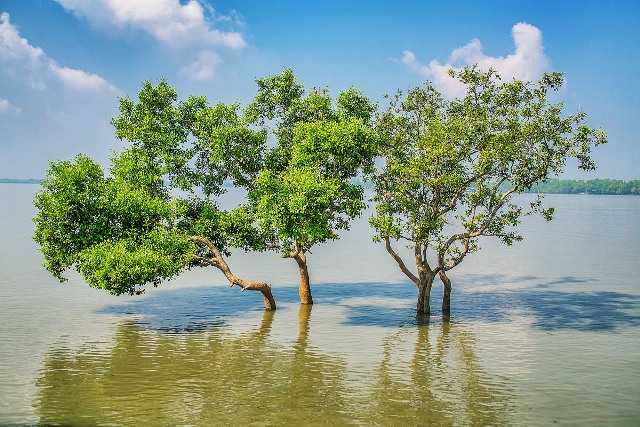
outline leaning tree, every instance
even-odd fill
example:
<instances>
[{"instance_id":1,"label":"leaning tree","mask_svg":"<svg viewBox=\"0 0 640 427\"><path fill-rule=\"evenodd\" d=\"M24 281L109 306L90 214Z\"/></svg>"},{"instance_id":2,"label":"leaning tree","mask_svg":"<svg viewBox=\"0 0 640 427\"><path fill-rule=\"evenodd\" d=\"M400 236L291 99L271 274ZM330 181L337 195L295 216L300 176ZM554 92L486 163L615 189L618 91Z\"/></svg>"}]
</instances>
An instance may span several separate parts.
<instances>
[{"instance_id":1,"label":"leaning tree","mask_svg":"<svg viewBox=\"0 0 640 427\"><path fill-rule=\"evenodd\" d=\"M447 273L462 262L466 256L478 250L479 239L484 236L496 237L508 245L522 239L516 229L523 215L539 213L547 220L552 219L553 208L543 208L541 195L525 209L514 203L513 197L552 176L562 172L568 159L575 158L580 169L589 170L596 168L590 154L593 146L606 142L604 132L586 127L586 114L582 111L563 117L563 103L550 103L549 94L562 86L562 73L544 74L537 83L518 81L502 81L494 71L483 71L473 67L450 73L466 86L466 95L460 99L446 100L431 83L396 94L387 110L377 119L377 129L382 138L384 168L374 176L376 209L370 221L376 232L376 239L385 242L386 249L405 275L418 287L417 311L430 313L430 291L437 275L444 284L442 310L450 310L451 281ZM392 243L403 241L413 253L415 269L410 268Z\"/></svg>"},{"instance_id":2,"label":"leaning tree","mask_svg":"<svg viewBox=\"0 0 640 427\"><path fill-rule=\"evenodd\" d=\"M109 175L94 161L82 154L72 160L52 163L34 202L38 209L34 239L40 244L47 270L62 281L64 271L74 267L91 286L104 289L113 294L139 294L147 283L156 285L192 267L213 266L222 271L232 285L262 292L267 310L276 308L269 284L243 280L232 273L225 259L232 247L258 250L265 249L265 238L254 225L254 217L247 205L240 205L231 210L221 210L216 198L225 191L224 180L230 180L237 186L251 187L262 165L266 134L250 128L239 112L239 106L220 104L210 107L204 97L194 97L178 102L176 91L162 80L156 87L145 81L136 103L128 98L120 99L120 113L112 122L118 138L129 141L130 145L120 153L113 154Z\"/></svg>"},{"instance_id":3,"label":"leaning tree","mask_svg":"<svg viewBox=\"0 0 640 427\"><path fill-rule=\"evenodd\" d=\"M302 304L313 304L306 256L312 247L330 240L339 238L338 231L348 229L351 220L360 215L365 206L363 186L353 180L362 173L371 173L378 146L378 139L371 126L371 117L377 106L353 88L339 94L334 103L327 90L312 90L307 95L290 68L280 74L257 80L259 89L254 101L245 109L245 117L275 139L275 145L268 150L262 168L248 194L261 231L272 238L266 243L269 248L280 252L282 258L293 258L298 265L300 278L299 293Z\"/></svg>"}]
</instances>

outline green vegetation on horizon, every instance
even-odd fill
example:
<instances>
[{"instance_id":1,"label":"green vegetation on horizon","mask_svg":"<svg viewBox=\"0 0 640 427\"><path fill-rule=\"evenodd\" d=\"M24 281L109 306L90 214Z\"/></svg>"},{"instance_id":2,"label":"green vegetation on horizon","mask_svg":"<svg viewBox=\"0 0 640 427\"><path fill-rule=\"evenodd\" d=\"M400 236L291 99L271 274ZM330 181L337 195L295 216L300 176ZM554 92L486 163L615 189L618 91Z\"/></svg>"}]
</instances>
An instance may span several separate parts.
<instances>
[{"instance_id":1,"label":"green vegetation on horizon","mask_svg":"<svg viewBox=\"0 0 640 427\"><path fill-rule=\"evenodd\" d=\"M560 194L586 194L609 195L640 195L640 180L622 181L624 180L606 179L578 180L557 179L548 179L547 181L533 186L529 192L537 193Z\"/></svg>"},{"instance_id":2,"label":"green vegetation on horizon","mask_svg":"<svg viewBox=\"0 0 640 427\"><path fill-rule=\"evenodd\" d=\"M613 179L602 179L580 180L552 178L543 183L538 184L532 187L528 192L533 193L562 194L583 194L606 195L640 195L640 180L632 180L628 181ZM42 179L26 179L0 178L0 184L34 184L39 185ZM373 188L374 186L370 181L353 180L352 183L368 188ZM225 181L222 186L225 188L230 188L234 187L233 182Z\"/></svg>"},{"instance_id":3,"label":"green vegetation on horizon","mask_svg":"<svg viewBox=\"0 0 640 427\"><path fill-rule=\"evenodd\" d=\"M24 179L4 178L0 178L0 183L15 184L40 184L41 180L39 179Z\"/></svg>"}]
</instances>

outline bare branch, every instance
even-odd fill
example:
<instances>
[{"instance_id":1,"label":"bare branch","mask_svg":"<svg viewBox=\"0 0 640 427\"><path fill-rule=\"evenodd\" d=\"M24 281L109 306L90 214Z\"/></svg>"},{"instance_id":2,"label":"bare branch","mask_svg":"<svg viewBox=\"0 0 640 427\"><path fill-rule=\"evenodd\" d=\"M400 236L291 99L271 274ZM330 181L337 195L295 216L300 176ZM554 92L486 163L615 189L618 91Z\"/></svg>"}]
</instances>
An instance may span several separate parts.
<instances>
[{"instance_id":1,"label":"bare branch","mask_svg":"<svg viewBox=\"0 0 640 427\"><path fill-rule=\"evenodd\" d=\"M392 249L389 237L385 237L385 241L386 249L392 257L398 264L402 272L414 282L418 287L420 282L420 281L406 266L404 262L400 256Z\"/></svg>"},{"instance_id":2,"label":"bare branch","mask_svg":"<svg viewBox=\"0 0 640 427\"><path fill-rule=\"evenodd\" d=\"M213 266L217 266L217 264L215 260L204 257L196 256L194 255L192 258L192 262L197 265L200 266L206 266L208 265Z\"/></svg>"},{"instance_id":3,"label":"bare branch","mask_svg":"<svg viewBox=\"0 0 640 427\"><path fill-rule=\"evenodd\" d=\"M215 258L209 259L201 257L196 257L196 259L205 261L209 264L217 268L224 273L231 286L238 285L244 290L257 290L262 293L266 309L275 309L276 307L275 301L272 294L270 285L264 282L256 282L246 281L235 276L231 271L228 265L217 248L212 242L205 238L200 236L189 236L189 240L205 245L212 253Z\"/></svg>"}]
</instances>

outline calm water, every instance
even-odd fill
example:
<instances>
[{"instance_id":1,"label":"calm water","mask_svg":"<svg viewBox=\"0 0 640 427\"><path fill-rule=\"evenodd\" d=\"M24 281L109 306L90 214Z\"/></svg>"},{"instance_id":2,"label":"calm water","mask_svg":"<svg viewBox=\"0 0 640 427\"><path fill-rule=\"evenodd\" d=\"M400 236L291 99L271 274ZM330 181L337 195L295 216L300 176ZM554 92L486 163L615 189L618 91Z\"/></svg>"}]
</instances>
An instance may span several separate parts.
<instances>
[{"instance_id":1,"label":"calm water","mask_svg":"<svg viewBox=\"0 0 640 427\"><path fill-rule=\"evenodd\" d=\"M216 269L193 271L141 297L115 297L87 287L76 277L61 285L40 267L42 260L30 237L33 231L31 202L36 185L0 185L0 425L18 424L75 425L349 425L378 426L437 425L640 425L640 265L636 233L640 226L640 197L608 196L548 196L557 209L557 219L549 224L532 217L522 227L526 239L510 248L488 242L453 273L452 317L417 318L414 311L416 290L397 269L382 247L372 244L366 220L358 221L342 240L314 250L310 260L315 306L301 308L297 301L295 263L272 254L236 254L228 261L238 276L271 281L279 308L276 313L264 313L260 294L227 287L223 277ZM437 315L441 292L438 285L432 304Z\"/></svg>"}]
</instances>

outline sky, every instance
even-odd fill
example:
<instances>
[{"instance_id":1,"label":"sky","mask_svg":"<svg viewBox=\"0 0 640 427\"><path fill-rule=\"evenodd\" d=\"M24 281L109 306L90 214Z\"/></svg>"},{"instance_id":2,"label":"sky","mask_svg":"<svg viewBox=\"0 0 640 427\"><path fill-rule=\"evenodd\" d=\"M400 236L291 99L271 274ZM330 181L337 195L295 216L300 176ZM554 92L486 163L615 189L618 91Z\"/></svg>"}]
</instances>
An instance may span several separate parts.
<instances>
[{"instance_id":1,"label":"sky","mask_svg":"<svg viewBox=\"0 0 640 427\"><path fill-rule=\"evenodd\" d=\"M255 79L278 73L290 66L307 88L328 87L333 95L354 85L385 108L385 96L431 80L446 96L455 97L461 90L447 75L445 71L477 63L481 68L493 67L505 78L537 80L544 71L563 71L567 82L553 100L563 102L568 115L580 109L589 113L589 126L606 130L610 144L596 148L594 156L599 169L586 173L569 164L563 177L577 179L610 178L627 180L640 178L640 0L609 0L361 1L161 0L0 0L0 178L43 178L49 162L72 158L82 152L107 166L110 153L126 144L116 139L110 120L118 115L118 97L135 98L144 80L155 82L165 77L181 96L206 95L210 103L231 102L249 103L255 93Z\"/></svg>"}]
</instances>

